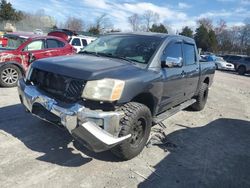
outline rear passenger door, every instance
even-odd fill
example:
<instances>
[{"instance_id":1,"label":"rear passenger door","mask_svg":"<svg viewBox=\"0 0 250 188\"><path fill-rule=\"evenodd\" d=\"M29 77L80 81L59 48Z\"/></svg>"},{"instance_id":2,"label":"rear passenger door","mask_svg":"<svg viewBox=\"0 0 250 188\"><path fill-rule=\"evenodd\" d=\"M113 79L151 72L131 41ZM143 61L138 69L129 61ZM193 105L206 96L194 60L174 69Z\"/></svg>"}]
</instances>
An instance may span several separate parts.
<instances>
[{"instance_id":1,"label":"rear passenger door","mask_svg":"<svg viewBox=\"0 0 250 188\"><path fill-rule=\"evenodd\" d=\"M56 39L47 39L46 42L46 55L49 57L64 55L65 54L64 49L65 43Z\"/></svg>"},{"instance_id":2,"label":"rear passenger door","mask_svg":"<svg viewBox=\"0 0 250 188\"><path fill-rule=\"evenodd\" d=\"M184 42L183 45L183 54L184 66L183 66L185 78L186 80L185 89L184 93L185 99L189 99L192 98L197 90L198 85L199 81L200 69L199 61L197 58L196 53L196 48L194 44Z\"/></svg>"}]
</instances>

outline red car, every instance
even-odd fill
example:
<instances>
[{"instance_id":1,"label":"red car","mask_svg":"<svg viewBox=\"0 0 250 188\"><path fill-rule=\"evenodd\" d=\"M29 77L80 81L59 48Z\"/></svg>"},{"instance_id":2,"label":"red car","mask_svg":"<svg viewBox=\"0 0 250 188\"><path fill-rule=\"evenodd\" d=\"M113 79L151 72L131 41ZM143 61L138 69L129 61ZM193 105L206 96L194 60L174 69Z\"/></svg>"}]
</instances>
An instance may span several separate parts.
<instances>
[{"instance_id":1,"label":"red car","mask_svg":"<svg viewBox=\"0 0 250 188\"><path fill-rule=\"evenodd\" d=\"M68 55L75 54L76 50L65 40L61 38L50 36L42 36L20 33L13 33L9 34L5 34L4 37L8 39L8 43L4 48L0 48L0 86L9 87L16 86L18 79L24 75L29 66L34 60L44 58L56 56Z\"/></svg>"}]
</instances>

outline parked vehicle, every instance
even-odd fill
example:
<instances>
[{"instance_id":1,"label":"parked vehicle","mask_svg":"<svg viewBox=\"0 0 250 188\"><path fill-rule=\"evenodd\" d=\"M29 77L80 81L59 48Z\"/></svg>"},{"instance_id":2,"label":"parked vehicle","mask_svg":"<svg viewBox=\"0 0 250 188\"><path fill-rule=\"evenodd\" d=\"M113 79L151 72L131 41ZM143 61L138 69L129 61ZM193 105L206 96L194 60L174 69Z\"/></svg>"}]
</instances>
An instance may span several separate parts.
<instances>
[{"instance_id":1,"label":"parked vehicle","mask_svg":"<svg viewBox=\"0 0 250 188\"><path fill-rule=\"evenodd\" d=\"M224 59L227 61L233 64L234 64L235 69L240 75L244 75L246 73L250 72L249 69L249 57L245 55L226 55L225 54Z\"/></svg>"},{"instance_id":2,"label":"parked vehicle","mask_svg":"<svg viewBox=\"0 0 250 188\"><path fill-rule=\"evenodd\" d=\"M23 33L14 33L10 34L3 35L7 39L7 43L6 47L0 49L0 86L9 87L15 86L19 78L23 76L28 68L32 61L43 58L57 56L74 54L76 52L74 48L64 40L58 37L44 36L30 35Z\"/></svg>"},{"instance_id":3,"label":"parked vehicle","mask_svg":"<svg viewBox=\"0 0 250 188\"><path fill-rule=\"evenodd\" d=\"M243 75L246 73L250 73L250 57L242 57L239 61L235 62L234 63L236 71L237 69L238 74Z\"/></svg>"},{"instance_id":4,"label":"parked vehicle","mask_svg":"<svg viewBox=\"0 0 250 188\"><path fill-rule=\"evenodd\" d=\"M41 35L45 34L44 33L41 29L35 29L34 32L34 34Z\"/></svg>"},{"instance_id":5,"label":"parked vehicle","mask_svg":"<svg viewBox=\"0 0 250 188\"><path fill-rule=\"evenodd\" d=\"M55 30L57 31L53 31L47 34L50 36L53 36L60 37L68 41L77 51L78 54L85 46L86 46L92 42L96 39L96 37L92 37L88 36L78 35L75 33L69 30Z\"/></svg>"},{"instance_id":6,"label":"parked vehicle","mask_svg":"<svg viewBox=\"0 0 250 188\"><path fill-rule=\"evenodd\" d=\"M80 36L80 35L78 36L72 36L69 42L77 51L78 54L84 47L85 47L89 44L95 40L97 39L94 37L84 36Z\"/></svg>"},{"instance_id":7,"label":"parked vehicle","mask_svg":"<svg viewBox=\"0 0 250 188\"><path fill-rule=\"evenodd\" d=\"M231 63L226 62L222 57L216 57L214 63L215 61L216 69L219 70L229 70L234 71L235 69L233 64Z\"/></svg>"},{"instance_id":8,"label":"parked vehicle","mask_svg":"<svg viewBox=\"0 0 250 188\"><path fill-rule=\"evenodd\" d=\"M122 159L127 160L137 156L143 149L149 137L152 125L163 121L168 117L189 106L194 110L203 110L207 100L209 89L212 83L215 70L215 64L210 62L199 63L199 57L194 40L183 36L154 33L120 33L106 35L99 38L85 48L80 55L50 58L38 60L32 64L26 78L20 80L18 88L20 99L29 112L43 119L66 127L73 137L95 152L99 152L109 149Z\"/></svg>"}]
</instances>

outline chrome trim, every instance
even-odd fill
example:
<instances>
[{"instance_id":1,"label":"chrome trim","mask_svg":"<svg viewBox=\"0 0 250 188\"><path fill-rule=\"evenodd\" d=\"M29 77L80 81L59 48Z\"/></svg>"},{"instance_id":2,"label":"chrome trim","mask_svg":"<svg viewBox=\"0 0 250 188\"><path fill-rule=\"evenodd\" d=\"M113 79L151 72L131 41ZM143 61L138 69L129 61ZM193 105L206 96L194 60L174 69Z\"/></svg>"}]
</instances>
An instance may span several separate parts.
<instances>
[{"instance_id":1,"label":"chrome trim","mask_svg":"<svg viewBox=\"0 0 250 188\"><path fill-rule=\"evenodd\" d=\"M108 112L104 112L100 110L91 110L77 103L69 106L62 105L54 99L47 96L44 92L39 90L36 86L30 85L26 85L24 81L20 80L18 84L18 91L23 103L28 110L34 115L39 116L33 113L34 104L39 104L41 105L50 112L60 118L62 125L66 127L68 131L72 134L72 131L76 130L80 126L90 133L92 138L96 139L96 141L102 143L104 146L103 150L108 149L118 144L127 139L131 136L130 134L122 137L118 137L120 129L120 119L124 116L124 112L114 112L116 111ZM103 119L104 125L103 129L97 125L93 122L88 120L88 118L96 118ZM80 138L85 140L88 138Z\"/></svg>"}]
</instances>

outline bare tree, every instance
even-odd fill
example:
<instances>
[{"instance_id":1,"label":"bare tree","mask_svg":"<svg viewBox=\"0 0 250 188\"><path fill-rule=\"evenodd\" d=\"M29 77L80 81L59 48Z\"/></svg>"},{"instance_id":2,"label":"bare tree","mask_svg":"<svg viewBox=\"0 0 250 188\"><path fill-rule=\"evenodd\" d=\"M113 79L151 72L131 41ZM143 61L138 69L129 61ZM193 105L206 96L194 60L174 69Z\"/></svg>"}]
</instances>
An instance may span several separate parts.
<instances>
[{"instance_id":1,"label":"bare tree","mask_svg":"<svg viewBox=\"0 0 250 188\"><path fill-rule=\"evenodd\" d=\"M139 31L141 22L141 17L137 14L136 13L132 15L133 16L128 17L128 21L131 26L133 31Z\"/></svg>"},{"instance_id":2,"label":"bare tree","mask_svg":"<svg viewBox=\"0 0 250 188\"><path fill-rule=\"evenodd\" d=\"M108 19L108 15L104 13L105 14L103 14L96 18L94 23L89 26L88 32L92 33L96 35L101 34L99 33L104 33L109 32L113 29L113 25L109 18Z\"/></svg>"},{"instance_id":3,"label":"bare tree","mask_svg":"<svg viewBox=\"0 0 250 188\"><path fill-rule=\"evenodd\" d=\"M144 20L146 25L146 30L147 32L150 31L151 26L154 24L156 24L159 19L159 14L154 12L150 10L148 10L144 12L143 17Z\"/></svg>"},{"instance_id":4,"label":"bare tree","mask_svg":"<svg viewBox=\"0 0 250 188\"><path fill-rule=\"evenodd\" d=\"M217 28L216 26L215 31L216 35L217 35L223 32L227 27L226 21L222 19L220 19L217 24Z\"/></svg>"},{"instance_id":5,"label":"bare tree","mask_svg":"<svg viewBox=\"0 0 250 188\"><path fill-rule=\"evenodd\" d=\"M65 23L64 24L64 28L75 31L82 31L83 29L83 21L81 19L73 17L68 17Z\"/></svg>"},{"instance_id":6,"label":"bare tree","mask_svg":"<svg viewBox=\"0 0 250 188\"><path fill-rule=\"evenodd\" d=\"M209 31L213 29L213 24L211 19L207 18L202 18L198 20L197 19L197 23L200 25L202 25Z\"/></svg>"}]
</instances>

